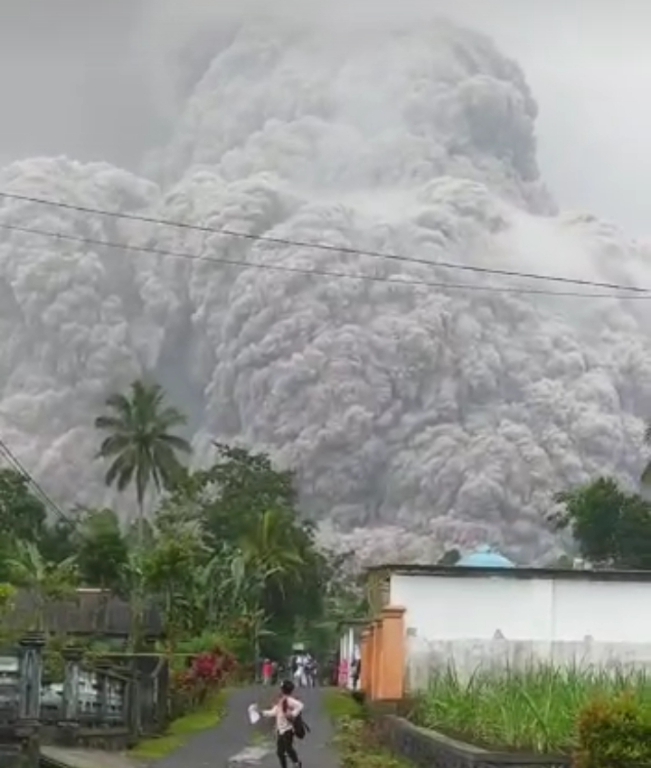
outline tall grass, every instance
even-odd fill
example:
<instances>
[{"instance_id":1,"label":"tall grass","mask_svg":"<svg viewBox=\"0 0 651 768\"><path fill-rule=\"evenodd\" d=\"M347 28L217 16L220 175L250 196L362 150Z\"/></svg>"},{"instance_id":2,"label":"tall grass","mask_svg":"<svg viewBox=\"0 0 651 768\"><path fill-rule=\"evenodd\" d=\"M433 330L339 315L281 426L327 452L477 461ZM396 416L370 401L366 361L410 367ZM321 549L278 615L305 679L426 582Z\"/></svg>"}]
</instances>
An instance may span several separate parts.
<instances>
[{"instance_id":1,"label":"tall grass","mask_svg":"<svg viewBox=\"0 0 651 768\"><path fill-rule=\"evenodd\" d=\"M591 668L556 668L550 665L533 664L524 669L478 670L468 679L462 679L452 667L435 673L426 692L416 700L412 718L417 724L443 732L478 745L497 749L543 753L562 753L570 751L575 745L577 719L584 706L595 699L611 698L628 692L643 708L651 710L651 677L643 672L632 672L621 669L607 672Z\"/></svg>"}]
</instances>

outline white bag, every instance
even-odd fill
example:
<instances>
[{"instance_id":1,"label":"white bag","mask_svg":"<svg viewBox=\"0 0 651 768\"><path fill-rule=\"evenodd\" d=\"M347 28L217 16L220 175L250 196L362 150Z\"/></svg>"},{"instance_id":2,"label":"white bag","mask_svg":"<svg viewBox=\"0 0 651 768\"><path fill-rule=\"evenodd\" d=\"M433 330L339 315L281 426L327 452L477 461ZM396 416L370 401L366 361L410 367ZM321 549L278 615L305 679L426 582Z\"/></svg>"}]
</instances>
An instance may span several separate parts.
<instances>
[{"instance_id":1,"label":"white bag","mask_svg":"<svg viewBox=\"0 0 651 768\"><path fill-rule=\"evenodd\" d=\"M260 720L261 716L259 712L257 704L251 704L248 708L248 716L251 724L253 725L257 724Z\"/></svg>"}]
</instances>

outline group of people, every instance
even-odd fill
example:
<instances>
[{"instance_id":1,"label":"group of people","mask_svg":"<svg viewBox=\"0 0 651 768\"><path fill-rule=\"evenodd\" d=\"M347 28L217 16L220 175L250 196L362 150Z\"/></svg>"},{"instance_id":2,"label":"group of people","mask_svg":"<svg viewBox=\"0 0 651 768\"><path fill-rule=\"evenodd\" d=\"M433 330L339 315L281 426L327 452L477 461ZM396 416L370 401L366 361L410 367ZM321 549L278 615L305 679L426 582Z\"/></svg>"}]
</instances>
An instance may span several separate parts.
<instances>
[{"instance_id":1,"label":"group of people","mask_svg":"<svg viewBox=\"0 0 651 768\"><path fill-rule=\"evenodd\" d=\"M287 676L293 680L295 687L314 687L318 684L319 668L316 659L308 652L292 654L286 667L271 659L266 658L262 661L261 670L261 676L263 685L268 686L276 684L283 672L287 671Z\"/></svg>"},{"instance_id":2,"label":"group of people","mask_svg":"<svg viewBox=\"0 0 651 768\"><path fill-rule=\"evenodd\" d=\"M292 656L290 660L290 665L294 682L297 687L315 687L318 683L318 665L313 656L309 653L300 653Z\"/></svg>"}]
</instances>

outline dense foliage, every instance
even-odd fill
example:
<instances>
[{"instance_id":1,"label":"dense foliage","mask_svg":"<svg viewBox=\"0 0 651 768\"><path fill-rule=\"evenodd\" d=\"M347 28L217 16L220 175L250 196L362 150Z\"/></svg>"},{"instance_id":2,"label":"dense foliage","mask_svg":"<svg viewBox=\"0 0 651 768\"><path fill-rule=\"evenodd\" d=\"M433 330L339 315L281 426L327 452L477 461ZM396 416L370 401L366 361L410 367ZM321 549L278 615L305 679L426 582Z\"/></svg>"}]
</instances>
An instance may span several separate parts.
<instances>
[{"instance_id":1,"label":"dense foliage","mask_svg":"<svg viewBox=\"0 0 651 768\"><path fill-rule=\"evenodd\" d=\"M174 451L187 452L188 445L167 430L184 422L183 415L167 404L161 388L135 382L128 395L114 395L106 402L115 413L95 420L103 435L99 456L110 464L106 480L126 493L134 492L141 509L145 497L153 499L154 514L139 524L137 534L124 525L121 514L111 509L76 509L48 523L48 511L26 477L12 470L0 471L0 515L7 533L0 548L0 580L29 589L36 597L38 626L45 629L44 605L48 599L72 596L77 585L97 587L130 600L137 626L145 601L157 604L164 618L169 652L192 645L187 653L212 652L217 645L247 665L262 654L280 657L290 651L292 640L302 640L318 651L332 646L338 619L361 608L345 567L345 558L333 559L316 546L312 525L298 512L293 473L275 468L268 456L237 447L216 443L213 464L194 472L184 468ZM134 625L134 645L143 642Z\"/></svg>"},{"instance_id":2,"label":"dense foliage","mask_svg":"<svg viewBox=\"0 0 651 768\"><path fill-rule=\"evenodd\" d=\"M631 695L624 695L619 697L610 699L600 698L589 704L581 714L578 727L578 745L575 764L576 768L640 768L651 765L651 709L647 701L645 707Z\"/></svg>"},{"instance_id":3,"label":"dense foliage","mask_svg":"<svg viewBox=\"0 0 651 768\"><path fill-rule=\"evenodd\" d=\"M651 569L651 503L640 496L623 491L614 479L600 478L592 483L558 495L557 500L564 508L553 520L556 529L569 529L583 557L594 565L630 569Z\"/></svg>"}]
</instances>

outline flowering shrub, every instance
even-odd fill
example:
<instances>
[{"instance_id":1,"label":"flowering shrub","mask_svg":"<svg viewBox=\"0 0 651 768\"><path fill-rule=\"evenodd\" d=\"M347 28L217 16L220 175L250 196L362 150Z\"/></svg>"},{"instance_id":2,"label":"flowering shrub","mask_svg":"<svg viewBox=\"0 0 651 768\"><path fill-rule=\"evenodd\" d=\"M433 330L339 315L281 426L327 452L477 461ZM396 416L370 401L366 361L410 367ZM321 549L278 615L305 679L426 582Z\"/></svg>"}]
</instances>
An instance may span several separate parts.
<instances>
[{"instance_id":1,"label":"flowering shrub","mask_svg":"<svg viewBox=\"0 0 651 768\"><path fill-rule=\"evenodd\" d=\"M236 675L238 667L237 661L233 655L225 651L220 647L215 647L212 651L199 654L193 657L185 670L175 673L173 680L173 689L176 709L186 711L201 704Z\"/></svg>"}]
</instances>

